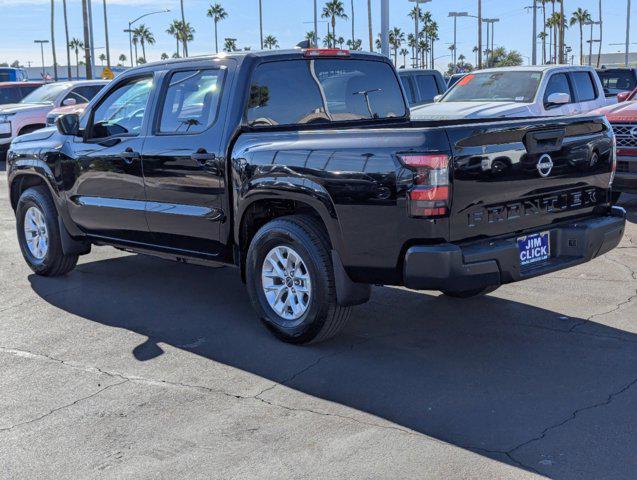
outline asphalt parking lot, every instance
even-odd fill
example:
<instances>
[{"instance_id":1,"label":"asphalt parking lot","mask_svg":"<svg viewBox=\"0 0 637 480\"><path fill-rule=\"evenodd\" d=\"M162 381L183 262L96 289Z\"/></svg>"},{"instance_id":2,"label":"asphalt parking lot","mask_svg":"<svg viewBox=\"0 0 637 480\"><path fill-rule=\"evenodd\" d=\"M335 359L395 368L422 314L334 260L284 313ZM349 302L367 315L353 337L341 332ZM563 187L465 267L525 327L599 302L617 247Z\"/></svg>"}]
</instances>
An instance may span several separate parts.
<instances>
[{"instance_id":1,"label":"asphalt parking lot","mask_svg":"<svg viewBox=\"0 0 637 480\"><path fill-rule=\"evenodd\" d=\"M110 248L95 248L67 278L49 279L34 276L21 259L15 236L14 216L8 204L5 168L0 164L0 474L1 478L319 478L323 479L420 478L533 478L538 474L557 479L633 479L637 464L637 196L626 197L621 204L631 212L626 235L619 249L586 265L516 285L507 285L484 299L451 300L432 292L419 293L393 288L375 288L371 303L357 308L344 332L336 340L313 347L295 347L275 341L257 322L237 273L232 268L208 269L118 252Z\"/></svg>"}]
</instances>

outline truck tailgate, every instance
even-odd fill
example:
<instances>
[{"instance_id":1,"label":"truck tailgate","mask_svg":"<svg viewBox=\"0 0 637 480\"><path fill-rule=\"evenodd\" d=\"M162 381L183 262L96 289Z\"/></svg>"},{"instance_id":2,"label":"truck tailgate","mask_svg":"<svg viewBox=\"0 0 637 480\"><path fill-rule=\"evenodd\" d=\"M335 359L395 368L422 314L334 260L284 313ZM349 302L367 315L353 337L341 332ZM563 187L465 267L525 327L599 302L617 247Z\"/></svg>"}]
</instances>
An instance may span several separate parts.
<instances>
[{"instance_id":1,"label":"truck tailgate","mask_svg":"<svg viewBox=\"0 0 637 480\"><path fill-rule=\"evenodd\" d=\"M539 228L568 217L585 216L608 205L608 190L614 158L612 130L602 118L589 116L516 121L505 124L479 124L449 127L447 131L453 154L453 192L450 220L450 241L456 241L497 236Z\"/></svg>"}]
</instances>

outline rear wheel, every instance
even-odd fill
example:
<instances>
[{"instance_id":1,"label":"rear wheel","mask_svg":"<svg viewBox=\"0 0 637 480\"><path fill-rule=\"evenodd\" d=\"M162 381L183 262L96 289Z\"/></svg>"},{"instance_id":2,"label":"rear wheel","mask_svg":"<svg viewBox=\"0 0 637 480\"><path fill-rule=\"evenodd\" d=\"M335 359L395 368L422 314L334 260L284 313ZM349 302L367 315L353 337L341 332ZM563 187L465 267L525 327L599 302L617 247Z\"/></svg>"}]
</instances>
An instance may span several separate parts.
<instances>
[{"instance_id":1,"label":"rear wheel","mask_svg":"<svg viewBox=\"0 0 637 480\"><path fill-rule=\"evenodd\" d=\"M57 212L49 193L44 187L33 187L26 190L20 197L16 211L18 240L24 258L31 269L40 276L59 276L67 274L75 267L78 259L78 255L65 255L63 251L60 236Z\"/></svg>"},{"instance_id":2,"label":"rear wheel","mask_svg":"<svg viewBox=\"0 0 637 480\"><path fill-rule=\"evenodd\" d=\"M483 296L493 292L499 288L499 286L491 286L483 288L460 291L451 291L445 290L441 292L445 295L454 298L465 299L479 296Z\"/></svg>"},{"instance_id":3,"label":"rear wheel","mask_svg":"<svg viewBox=\"0 0 637 480\"><path fill-rule=\"evenodd\" d=\"M295 215L274 220L262 227L252 240L247 257L247 285L252 304L265 326L279 338L289 343L316 343L327 339L337 334L349 318L351 307L338 307L336 296L329 241L322 225L310 216Z\"/></svg>"}]
</instances>

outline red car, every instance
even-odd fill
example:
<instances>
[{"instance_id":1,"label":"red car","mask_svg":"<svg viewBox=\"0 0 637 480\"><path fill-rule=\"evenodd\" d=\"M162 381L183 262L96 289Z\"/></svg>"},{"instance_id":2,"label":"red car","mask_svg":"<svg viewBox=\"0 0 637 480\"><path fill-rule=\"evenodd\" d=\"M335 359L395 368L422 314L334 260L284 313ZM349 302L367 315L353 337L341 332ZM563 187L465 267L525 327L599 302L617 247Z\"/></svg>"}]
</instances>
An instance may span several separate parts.
<instances>
[{"instance_id":1,"label":"red car","mask_svg":"<svg viewBox=\"0 0 637 480\"><path fill-rule=\"evenodd\" d=\"M12 104L17 103L30 93L44 84L43 82L0 82L0 105Z\"/></svg>"},{"instance_id":2,"label":"red car","mask_svg":"<svg viewBox=\"0 0 637 480\"><path fill-rule=\"evenodd\" d=\"M637 193L637 88L635 90L624 95L619 99L620 103L602 108L594 112L606 116L613 128L617 141L617 168L613 186L613 198L616 202L622 193Z\"/></svg>"}]
</instances>

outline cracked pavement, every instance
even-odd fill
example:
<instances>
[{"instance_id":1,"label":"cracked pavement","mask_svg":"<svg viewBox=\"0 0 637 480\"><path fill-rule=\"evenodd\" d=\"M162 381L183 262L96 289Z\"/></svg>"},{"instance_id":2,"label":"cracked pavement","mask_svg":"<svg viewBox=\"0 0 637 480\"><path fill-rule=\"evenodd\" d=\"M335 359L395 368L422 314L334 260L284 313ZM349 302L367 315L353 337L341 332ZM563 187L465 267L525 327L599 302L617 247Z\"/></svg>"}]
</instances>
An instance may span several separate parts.
<instances>
[{"instance_id":1,"label":"cracked pavement","mask_svg":"<svg viewBox=\"0 0 637 480\"><path fill-rule=\"evenodd\" d=\"M109 248L95 248L66 279L49 279L32 276L18 252L12 211L8 205L5 172L0 173L0 478L208 478L231 479L268 478L374 479L441 478L483 479L487 478L632 479L637 468L637 291L637 196L626 196L622 205L630 211L627 234L619 249L588 264L501 289L484 298L461 301L444 298L433 292L413 292L398 288L375 288L370 304L356 308L348 326L336 340L309 348L284 345L272 338L256 321L236 270L208 269L123 253Z\"/></svg>"}]
</instances>

